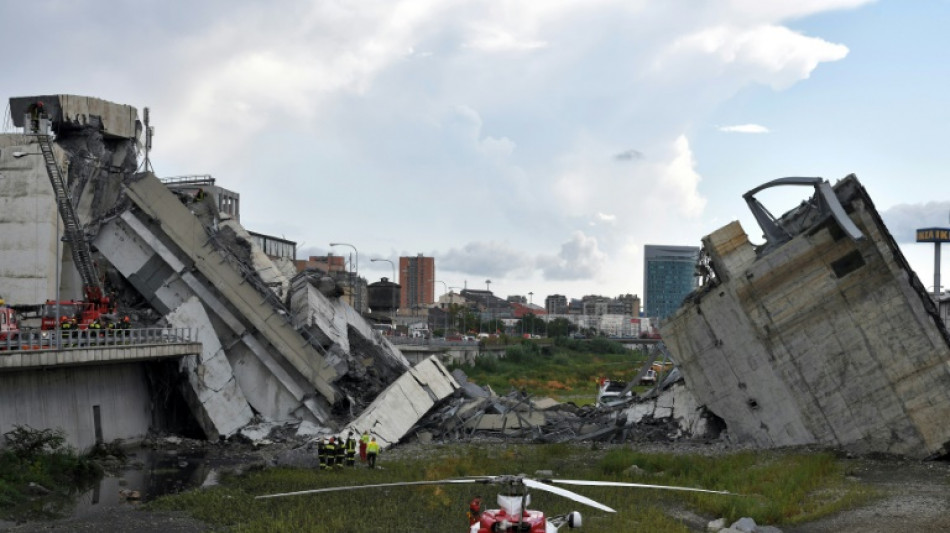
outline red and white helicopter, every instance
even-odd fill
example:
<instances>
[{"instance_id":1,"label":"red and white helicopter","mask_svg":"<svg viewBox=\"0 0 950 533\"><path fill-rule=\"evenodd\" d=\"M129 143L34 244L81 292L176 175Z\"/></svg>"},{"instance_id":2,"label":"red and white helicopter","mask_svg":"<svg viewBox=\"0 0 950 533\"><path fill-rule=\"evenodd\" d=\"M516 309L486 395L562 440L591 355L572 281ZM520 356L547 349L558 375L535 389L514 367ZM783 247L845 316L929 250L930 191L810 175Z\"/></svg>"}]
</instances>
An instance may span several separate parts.
<instances>
[{"instance_id":1,"label":"red and white helicopter","mask_svg":"<svg viewBox=\"0 0 950 533\"><path fill-rule=\"evenodd\" d=\"M559 479L536 480L522 475L502 475L498 476L478 476L441 480L343 486L257 496L256 499L261 499L330 492L401 486L460 484L497 484L503 487L497 498L499 508L481 511L470 519L469 533L555 533L565 525L571 528L582 527L582 515L576 511L547 518L542 511L527 509L530 501L529 489L541 490L562 496L603 511L613 513L614 509L574 492L554 485L599 486L641 488L686 491L730 495L734 493L696 488L621 482Z\"/></svg>"}]
</instances>

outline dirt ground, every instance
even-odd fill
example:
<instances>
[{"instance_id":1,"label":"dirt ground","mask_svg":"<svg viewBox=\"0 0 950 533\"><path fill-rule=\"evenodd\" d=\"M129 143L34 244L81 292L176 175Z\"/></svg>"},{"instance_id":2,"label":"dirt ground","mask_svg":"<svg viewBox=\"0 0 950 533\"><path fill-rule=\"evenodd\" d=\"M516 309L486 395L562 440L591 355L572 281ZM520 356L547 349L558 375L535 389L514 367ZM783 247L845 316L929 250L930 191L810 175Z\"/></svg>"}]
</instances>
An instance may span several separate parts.
<instances>
[{"instance_id":1,"label":"dirt ground","mask_svg":"<svg viewBox=\"0 0 950 533\"><path fill-rule=\"evenodd\" d=\"M950 462L942 461L923 462L893 458L854 458L845 460L849 478L877 489L881 496L868 504L805 524L778 526L783 533L854 533L907 531L920 532L939 532L950 531ZM17 533L40 531L50 531L98 533L116 531L134 531L140 533L192 533L212 531L209 526L180 513L144 511L139 505L127 504L108 508L98 513L82 517L46 522L36 522L0 529ZM243 451L223 460L242 463L274 462L273 451L263 455ZM691 531L704 531L705 521L700 516L682 517ZM392 452L411 454L417 453L413 445L399 447ZM704 453L717 452L706 447ZM687 448L678 451L691 451Z\"/></svg>"},{"instance_id":2,"label":"dirt ground","mask_svg":"<svg viewBox=\"0 0 950 533\"><path fill-rule=\"evenodd\" d=\"M786 533L826 533L893 532L943 532L950 531L950 463L945 461L929 462L889 459L853 459L851 463L852 478L880 490L882 498L863 507L836 514L811 523L781 528Z\"/></svg>"}]
</instances>

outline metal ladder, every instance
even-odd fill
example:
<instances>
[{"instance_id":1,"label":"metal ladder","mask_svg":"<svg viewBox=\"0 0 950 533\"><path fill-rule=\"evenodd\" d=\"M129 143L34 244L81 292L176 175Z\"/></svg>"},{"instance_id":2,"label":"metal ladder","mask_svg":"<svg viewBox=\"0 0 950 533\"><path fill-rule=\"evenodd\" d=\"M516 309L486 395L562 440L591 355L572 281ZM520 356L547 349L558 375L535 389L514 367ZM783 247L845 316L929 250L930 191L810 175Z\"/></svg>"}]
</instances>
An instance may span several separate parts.
<instances>
[{"instance_id":1,"label":"metal ladder","mask_svg":"<svg viewBox=\"0 0 950 533\"><path fill-rule=\"evenodd\" d=\"M65 240L70 243L73 261L81 276L84 286L87 290L92 288L98 290L98 294L102 293L102 286L95 263L92 259L89 245L85 237L84 231L75 212L64 178L54 156L51 135L41 133L36 135L43 155L48 175L55 195L59 213L62 218L65 230Z\"/></svg>"}]
</instances>

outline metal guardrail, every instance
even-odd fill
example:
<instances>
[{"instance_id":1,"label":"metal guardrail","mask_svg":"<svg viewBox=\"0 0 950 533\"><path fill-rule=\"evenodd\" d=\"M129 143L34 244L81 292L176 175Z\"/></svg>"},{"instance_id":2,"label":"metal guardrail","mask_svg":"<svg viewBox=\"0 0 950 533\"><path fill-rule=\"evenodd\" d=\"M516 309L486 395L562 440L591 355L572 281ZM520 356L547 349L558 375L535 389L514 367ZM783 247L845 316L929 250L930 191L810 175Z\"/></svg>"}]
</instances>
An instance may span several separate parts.
<instances>
[{"instance_id":1,"label":"metal guardrail","mask_svg":"<svg viewBox=\"0 0 950 533\"><path fill-rule=\"evenodd\" d=\"M432 346L461 346L476 347L480 344L477 340L461 341L457 341L441 339L433 339L417 338L402 336L388 336L386 338L394 345Z\"/></svg>"},{"instance_id":2,"label":"metal guardrail","mask_svg":"<svg viewBox=\"0 0 950 533\"><path fill-rule=\"evenodd\" d=\"M94 329L76 330L26 330L11 334L6 339L0 339L0 352L11 352L41 350L51 350L98 347L188 343L193 342L191 328L140 328L132 329L98 330Z\"/></svg>"},{"instance_id":3,"label":"metal guardrail","mask_svg":"<svg viewBox=\"0 0 950 533\"><path fill-rule=\"evenodd\" d=\"M180 176L161 178L159 179L163 184L170 185L215 185L215 179L210 175L186 175L184 176Z\"/></svg>"}]
</instances>

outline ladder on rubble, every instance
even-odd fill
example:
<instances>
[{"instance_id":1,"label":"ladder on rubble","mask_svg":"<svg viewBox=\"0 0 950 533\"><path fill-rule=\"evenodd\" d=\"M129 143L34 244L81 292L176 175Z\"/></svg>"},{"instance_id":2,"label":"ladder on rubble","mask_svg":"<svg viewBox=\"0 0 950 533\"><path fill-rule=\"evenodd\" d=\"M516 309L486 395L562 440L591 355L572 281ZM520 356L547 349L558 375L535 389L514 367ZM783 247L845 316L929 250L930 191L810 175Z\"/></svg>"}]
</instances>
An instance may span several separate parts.
<instances>
[{"instance_id":1,"label":"ladder on rubble","mask_svg":"<svg viewBox=\"0 0 950 533\"><path fill-rule=\"evenodd\" d=\"M72 257L75 265L80 274L87 297L91 290L98 295L102 294L103 289L95 263L92 259L90 247L76 213L62 173L57 163L54 155L51 136L41 129L36 135L45 163L47 172L55 195L59 213L63 221L65 239L71 246Z\"/></svg>"}]
</instances>

